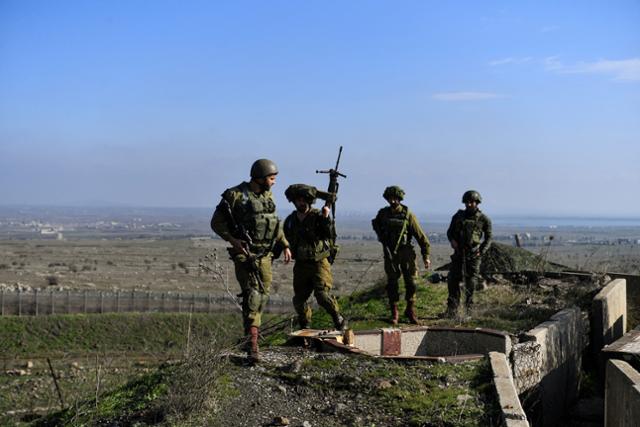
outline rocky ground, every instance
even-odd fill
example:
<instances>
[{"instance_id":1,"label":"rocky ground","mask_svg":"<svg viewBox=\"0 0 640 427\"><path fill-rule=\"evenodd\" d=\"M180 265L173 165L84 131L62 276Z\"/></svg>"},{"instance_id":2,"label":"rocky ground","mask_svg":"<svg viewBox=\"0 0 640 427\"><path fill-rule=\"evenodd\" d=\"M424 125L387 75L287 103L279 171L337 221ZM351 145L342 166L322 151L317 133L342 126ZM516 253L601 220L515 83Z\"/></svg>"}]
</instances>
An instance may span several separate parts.
<instances>
[{"instance_id":1,"label":"rocky ground","mask_svg":"<svg viewBox=\"0 0 640 427\"><path fill-rule=\"evenodd\" d=\"M319 353L301 348L277 347L263 351L263 361L258 366L247 366L243 355L231 355L227 372L229 379L228 387L215 420L215 425L254 426L452 426L485 426L498 425L492 386L486 362L469 362L456 365L432 364L421 361L401 363L378 358L349 356L335 353Z\"/></svg>"}]
</instances>

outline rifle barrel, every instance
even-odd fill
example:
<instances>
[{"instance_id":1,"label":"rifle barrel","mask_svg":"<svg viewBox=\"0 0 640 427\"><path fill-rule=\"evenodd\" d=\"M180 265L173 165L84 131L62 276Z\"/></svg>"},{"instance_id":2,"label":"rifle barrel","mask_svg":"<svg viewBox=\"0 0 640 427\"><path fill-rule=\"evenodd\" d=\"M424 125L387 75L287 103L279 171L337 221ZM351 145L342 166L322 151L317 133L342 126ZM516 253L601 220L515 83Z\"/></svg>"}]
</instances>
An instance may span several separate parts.
<instances>
[{"instance_id":1,"label":"rifle barrel","mask_svg":"<svg viewBox=\"0 0 640 427\"><path fill-rule=\"evenodd\" d=\"M337 172L338 170L338 166L340 161L341 155L343 148L344 147L340 146L339 151L338 157L336 162L335 171Z\"/></svg>"}]
</instances>

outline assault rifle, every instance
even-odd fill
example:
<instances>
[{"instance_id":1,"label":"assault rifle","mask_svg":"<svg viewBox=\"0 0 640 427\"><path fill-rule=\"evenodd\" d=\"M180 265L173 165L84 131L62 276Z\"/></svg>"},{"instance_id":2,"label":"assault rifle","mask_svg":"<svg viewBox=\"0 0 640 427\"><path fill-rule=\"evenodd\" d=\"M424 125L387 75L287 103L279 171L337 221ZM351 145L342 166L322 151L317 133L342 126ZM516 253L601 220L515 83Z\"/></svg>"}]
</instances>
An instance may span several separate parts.
<instances>
[{"instance_id":1,"label":"assault rifle","mask_svg":"<svg viewBox=\"0 0 640 427\"><path fill-rule=\"evenodd\" d=\"M340 146L338 155L335 167L328 170L316 170L316 173L320 173L329 174L329 183L327 191L332 196L333 200L331 204L328 199L326 205L331 205L331 225L330 248L330 255L328 259L331 264L334 262L340 247L336 243L337 235L335 225L336 205L338 189L339 189L338 177L346 178L346 175L342 174L338 169L343 147Z\"/></svg>"},{"instance_id":2,"label":"assault rifle","mask_svg":"<svg viewBox=\"0 0 640 427\"><path fill-rule=\"evenodd\" d=\"M250 248L253 242L251 237L247 230L240 224L236 221L230 203L225 199L223 197L216 209L220 209L225 215L231 228L231 236L240 240L243 247L248 254L245 264L248 268L250 275L257 284L262 292L264 292L264 284L260 276L259 269L259 256L250 252ZM229 248L230 255L232 255L232 249Z\"/></svg>"}]
</instances>

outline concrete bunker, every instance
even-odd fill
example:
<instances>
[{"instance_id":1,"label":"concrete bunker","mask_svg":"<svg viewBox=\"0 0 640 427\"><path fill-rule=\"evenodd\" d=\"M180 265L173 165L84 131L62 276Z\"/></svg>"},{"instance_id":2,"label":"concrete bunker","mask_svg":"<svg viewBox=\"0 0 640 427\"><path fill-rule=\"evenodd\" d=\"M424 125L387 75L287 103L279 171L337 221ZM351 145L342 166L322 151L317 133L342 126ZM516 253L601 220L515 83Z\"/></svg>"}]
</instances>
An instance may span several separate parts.
<instances>
[{"instance_id":1,"label":"concrete bunker","mask_svg":"<svg viewBox=\"0 0 640 427\"><path fill-rule=\"evenodd\" d=\"M578 398L583 366L583 356L602 368L608 357L600 354L602 347L620 338L626 332L627 302L626 280L617 278L600 285L597 294L590 294L588 305L568 307L558 311L548 319L529 330L515 335L490 329L453 327L425 326L357 331L350 334L329 333L325 331L303 330L292 333L290 338L325 351L338 351L377 357L401 359L417 359L450 363L486 358L490 360L496 394L502 411L503 425L516 426L558 426L567 418ZM554 272L547 273L552 277L570 277L582 279L591 274L587 272Z\"/></svg>"},{"instance_id":2,"label":"concrete bunker","mask_svg":"<svg viewBox=\"0 0 640 427\"><path fill-rule=\"evenodd\" d=\"M330 333L308 329L294 332L290 336L295 339L312 340L325 351L340 351L382 357L411 358L431 360L457 361L481 358L493 351L509 354L511 350L511 338L507 333L483 328L460 328L417 326L406 328L384 328L372 330L355 331L344 335L337 333Z\"/></svg>"}]
</instances>

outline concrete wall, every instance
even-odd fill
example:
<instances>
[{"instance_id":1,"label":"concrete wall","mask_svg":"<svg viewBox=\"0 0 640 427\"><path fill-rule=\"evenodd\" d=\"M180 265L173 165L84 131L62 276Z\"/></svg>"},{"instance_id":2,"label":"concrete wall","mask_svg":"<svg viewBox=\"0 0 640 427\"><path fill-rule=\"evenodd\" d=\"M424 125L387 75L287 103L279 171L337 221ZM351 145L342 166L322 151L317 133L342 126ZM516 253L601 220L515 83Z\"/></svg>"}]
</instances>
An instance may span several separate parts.
<instances>
[{"instance_id":1,"label":"concrete wall","mask_svg":"<svg viewBox=\"0 0 640 427\"><path fill-rule=\"evenodd\" d=\"M511 352L511 339L507 334L486 329L423 327L413 327L415 328L401 329L385 328L373 331L357 331L354 335L355 339L354 346L366 352L376 355L385 355L444 357L464 355L477 355L487 354L491 351L497 351L507 354ZM397 340L393 335L398 334Z\"/></svg>"},{"instance_id":2,"label":"concrete wall","mask_svg":"<svg viewBox=\"0 0 640 427\"><path fill-rule=\"evenodd\" d=\"M637 307L640 303L640 275L635 274L613 273L608 273L611 277L615 279L619 278L621 279L625 279L627 283L627 297L630 302Z\"/></svg>"},{"instance_id":3,"label":"concrete wall","mask_svg":"<svg viewBox=\"0 0 640 427\"><path fill-rule=\"evenodd\" d=\"M601 290L593 300L590 316L591 326L591 346L594 357L600 366L601 374L604 370L604 365L601 357L600 352L603 347L612 343L623 336L626 332L627 324L627 301L626 290L627 288L625 279L614 279Z\"/></svg>"},{"instance_id":4,"label":"concrete wall","mask_svg":"<svg viewBox=\"0 0 640 427\"><path fill-rule=\"evenodd\" d=\"M434 356L452 356L470 354L487 354L492 351L497 351L508 354L511 350L511 340L508 335L480 329L450 328L434 328L429 329L420 341L409 332L403 333L403 354L411 355Z\"/></svg>"},{"instance_id":5,"label":"concrete wall","mask_svg":"<svg viewBox=\"0 0 640 427\"><path fill-rule=\"evenodd\" d=\"M368 353L375 355L380 355L382 352L382 333L379 332L377 333L367 331L366 333L360 332L354 333L355 343L354 341L354 346L359 349Z\"/></svg>"},{"instance_id":6,"label":"concrete wall","mask_svg":"<svg viewBox=\"0 0 640 427\"><path fill-rule=\"evenodd\" d=\"M619 360L608 360L606 368L605 407L605 427L625 427L640 426L640 374L627 363Z\"/></svg>"},{"instance_id":7,"label":"concrete wall","mask_svg":"<svg viewBox=\"0 0 640 427\"><path fill-rule=\"evenodd\" d=\"M548 320L525 334L525 341L515 345L511 358L513 368L515 384L519 394L536 388L540 401L533 418L537 424L544 426L556 426L565 412L577 398L578 388L578 382L582 359L581 355L586 343L584 323L580 310L576 307L561 310Z\"/></svg>"},{"instance_id":8,"label":"concrete wall","mask_svg":"<svg viewBox=\"0 0 640 427\"><path fill-rule=\"evenodd\" d=\"M489 357L493 375L493 381L495 386L499 404L500 405L503 424L508 427L529 427L525 412L522 407L514 384L510 366L504 353L496 352L490 352Z\"/></svg>"}]
</instances>

